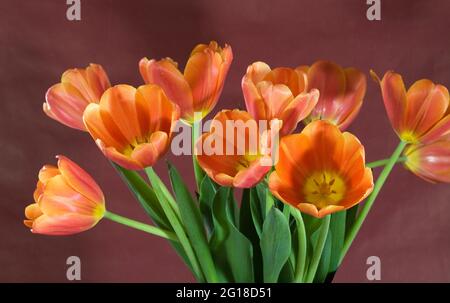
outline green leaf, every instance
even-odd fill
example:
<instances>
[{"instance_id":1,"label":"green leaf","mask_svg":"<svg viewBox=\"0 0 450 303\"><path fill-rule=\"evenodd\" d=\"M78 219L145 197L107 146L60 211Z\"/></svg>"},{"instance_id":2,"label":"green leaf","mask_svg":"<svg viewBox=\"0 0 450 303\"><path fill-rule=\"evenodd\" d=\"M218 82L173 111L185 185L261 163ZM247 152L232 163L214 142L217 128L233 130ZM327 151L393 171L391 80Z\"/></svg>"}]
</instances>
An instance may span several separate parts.
<instances>
[{"instance_id":1,"label":"green leaf","mask_svg":"<svg viewBox=\"0 0 450 303\"><path fill-rule=\"evenodd\" d=\"M281 271L278 279L278 283L289 283L294 282L294 271L292 263L290 259L288 259L288 260L284 265Z\"/></svg>"},{"instance_id":2,"label":"green leaf","mask_svg":"<svg viewBox=\"0 0 450 303\"><path fill-rule=\"evenodd\" d=\"M236 227L231 216L230 203L234 200L232 196L229 188L221 187L217 192L213 204L213 211L214 229L210 244L220 276L227 281L236 282L254 282L253 263L253 249L251 243Z\"/></svg>"},{"instance_id":3,"label":"green leaf","mask_svg":"<svg viewBox=\"0 0 450 303\"><path fill-rule=\"evenodd\" d=\"M265 208L264 204L260 198L257 188L251 188L250 191L250 209L252 217L252 220L259 237L261 236L263 223L264 222L265 212Z\"/></svg>"},{"instance_id":4,"label":"green leaf","mask_svg":"<svg viewBox=\"0 0 450 303\"><path fill-rule=\"evenodd\" d=\"M213 230L212 208L214 197L217 191L216 187L213 181L206 175L205 175L202 181L200 186L199 199L199 207L209 231Z\"/></svg>"},{"instance_id":5,"label":"green leaf","mask_svg":"<svg viewBox=\"0 0 450 303\"><path fill-rule=\"evenodd\" d=\"M201 215L196 203L192 197L178 172L175 167L169 164L169 174L173 190L177 199L182 221L184 226L201 268L208 281L212 282L216 282L216 273L214 263L209 248Z\"/></svg>"},{"instance_id":6,"label":"green leaf","mask_svg":"<svg viewBox=\"0 0 450 303\"><path fill-rule=\"evenodd\" d=\"M328 272L332 272L336 271L339 265L340 254L341 254L343 248L345 236L346 220L346 211L341 211L331 214L330 228L331 238L332 238L331 245L331 249L330 262Z\"/></svg>"},{"instance_id":7,"label":"green leaf","mask_svg":"<svg viewBox=\"0 0 450 303\"><path fill-rule=\"evenodd\" d=\"M120 166L116 164L111 162L113 166L117 171L122 179L126 184L130 190L134 195L146 212L157 225L165 229L169 230L173 230L166 216L163 211L159 202L153 190L142 178L137 172L125 169Z\"/></svg>"},{"instance_id":8,"label":"green leaf","mask_svg":"<svg viewBox=\"0 0 450 303\"><path fill-rule=\"evenodd\" d=\"M356 205L345 211L346 213L346 226L345 231L346 229L346 234L350 231L355 221L357 213L358 213L359 205L358 203L357 205Z\"/></svg>"},{"instance_id":9,"label":"green leaf","mask_svg":"<svg viewBox=\"0 0 450 303\"><path fill-rule=\"evenodd\" d=\"M332 250L332 241L333 237L329 230L327 237L324 248L323 249L321 257L314 279L314 283L323 283L325 280L327 276L329 271L331 258Z\"/></svg>"},{"instance_id":10,"label":"green leaf","mask_svg":"<svg viewBox=\"0 0 450 303\"><path fill-rule=\"evenodd\" d=\"M259 283L263 282L262 258L260 246L259 244L260 238L253 221L252 214L250 207L251 199L250 197L251 193L251 189L244 189L242 195L239 217L240 222L239 227L240 231L251 241L253 248L253 260L254 266L255 282Z\"/></svg>"},{"instance_id":11,"label":"green leaf","mask_svg":"<svg viewBox=\"0 0 450 303\"><path fill-rule=\"evenodd\" d=\"M281 211L273 207L268 213L263 225L260 243L263 260L264 282L269 283L273 283L277 282L280 272L288 259L291 252L291 237L289 224Z\"/></svg>"}]
</instances>

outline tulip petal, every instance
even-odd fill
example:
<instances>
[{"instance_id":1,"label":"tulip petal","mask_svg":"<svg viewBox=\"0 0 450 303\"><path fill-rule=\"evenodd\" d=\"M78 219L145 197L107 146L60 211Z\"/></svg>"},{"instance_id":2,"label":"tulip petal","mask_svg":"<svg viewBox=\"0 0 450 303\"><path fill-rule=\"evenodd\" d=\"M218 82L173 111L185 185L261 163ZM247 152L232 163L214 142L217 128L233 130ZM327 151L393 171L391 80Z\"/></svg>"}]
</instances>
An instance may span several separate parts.
<instances>
[{"instance_id":1,"label":"tulip petal","mask_svg":"<svg viewBox=\"0 0 450 303\"><path fill-rule=\"evenodd\" d=\"M104 204L104 197L102 192L100 188L91 176L85 171L81 168L75 163L66 157L60 155L57 156L58 160L58 167L61 174L66 182L76 191L82 194L88 199L92 201L100 204Z\"/></svg>"},{"instance_id":2,"label":"tulip petal","mask_svg":"<svg viewBox=\"0 0 450 303\"><path fill-rule=\"evenodd\" d=\"M36 203L35 203L28 205L25 209L25 217L30 220L34 220L43 214L39 207L40 206Z\"/></svg>"},{"instance_id":3,"label":"tulip petal","mask_svg":"<svg viewBox=\"0 0 450 303\"><path fill-rule=\"evenodd\" d=\"M234 187L241 188L248 188L252 187L264 178L265 175L271 170L271 166L263 165L262 164L264 160L262 158L257 161L254 161L247 169L239 171L236 175L233 181ZM270 161L270 157L268 156L266 160Z\"/></svg>"},{"instance_id":4,"label":"tulip petal","mask_svg":"<svg viewBox=\"0 0 450 303\"><path fill-rule=\"evenodd\" d=\"M193 118L193 98L190 86L182 74L177 68L174 62L169 59L165 59L158 61L146 59L148 58L143 58L139 64L141 74L147 84L155 84L161 87L164 91L168 98L179 106L182 113L182 117L186 119Z\"/></svg>"},{"instance_id":5,"label":"tulip petal","mask_svg":"<svg viewBox=\"0 0 450 303\"><path fill-rule=\"evenodd\" d=\"M131 170L140 170L144 168L135 160L130 157L128 157L118 151L115 147L111 146L107 147L101 140L102 139L97 139L96 142L97 145L107 158L116 163L124 168Z\"/></svg>"},{"instance_id":6,"label":"tulip petal","mask_svg":"<svg viewBox=\"0 0 450 303\"><path fill-rule=\"evenodd\" d=\"M43 215L36 219L33 223L31 232L38 234L55 235L69 235L79 233L87 230L95 226L98 221L91 216L86 216L75 214L67 214L65 215L56 217L52 217L47 215Z\"/></svg>"},{"instance_id":7,"label":"tulip petal","mask_svg":"<svg viewBox=\"0 0 450 303\"><path fill-rule=\"evenodd\" d=\"M150 138L150 142L143 144L137 146L133 151L131 155L131 158L138 162L142 167L146 167L153 166L155 163L166 150L168 146L168 135L163 132L159 131L152 134Z\"/></svg>"},{"instance_id":8,"label":"tulip petal","mask_svg":"<svg viewBox=\"0 0 450 303\"><path fill-rule=\"evenodd\" d=\"M403 121L404 113L406 109L406 101L407 103L406 91L403 80L401 75L395 73L389 70L384 76L380 84L382 92L384 104L389 118L394 129L399 135L403 128Z\"/></svg>"},{"instance_id":9,"label":"tulip petal","mask_svg":"<svg viewBox=\"0 0 450 303\"><path fill-rule=\"evenodd\" d=\"M313 88L308 94L303 93L294 98L294 99L285 109L281 115L280 119L284 122L280 131L280 135L283 136L289 134L295 130L299 122L306 118L311 112L317 104L319 97L319 91Z\"/></svg>"},{"instance_id":10,"label":"tulip petal","mask_svg":"<svg viewBox=\"0 0 450 303\"><path fill-rule=\"evenodd\" d=\"M448 109L449 103L449 94L447 89L441 85L434 85L434 83L427 79L423 79L416 82L410 87L407 93L407 103L405 115L405 122L404 131L414 134L419 137L421 136L441 119Z\"/></svg>"},{"instance_id":11,"label":"tulip petal","mask_svg":"<svg viewBox=\"0 0 450 303\"><path fill-rule=\"evenodd\" d=\"M441 139L450 135L450 114L448 114L442 119L425 134L420 140L422 143L427 144Z\"/></svg>"}]
</instances>

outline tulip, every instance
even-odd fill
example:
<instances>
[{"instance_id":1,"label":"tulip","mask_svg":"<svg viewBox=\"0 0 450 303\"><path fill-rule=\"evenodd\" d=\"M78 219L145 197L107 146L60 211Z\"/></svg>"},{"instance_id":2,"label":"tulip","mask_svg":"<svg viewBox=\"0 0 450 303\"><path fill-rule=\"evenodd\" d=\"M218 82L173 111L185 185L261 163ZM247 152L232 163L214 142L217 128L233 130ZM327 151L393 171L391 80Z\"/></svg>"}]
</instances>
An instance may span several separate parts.
<instances>
[{"instance_id":1,"label":"tulip","mask_svg":"<svg viewBox=\"0 0 450 303\"><path fill-rule=\"evenodd\" d=\"M362 105L366 90L367 83L365 75L355 68L344 68L332 62L326 61L317 61L310 67L305 66L297 68L307 72L308 83L307 90L318 89L320 93L320 97L316 106L307 120L313 121L319 119L328 121L336 125L342 130L346 129L356 117Z\"/></svg>"},{"instance_id":2,"label":"tulip","mask_svg":"<svg viewBox=\"0 0 450 303\"><path fill-rule=\"evenodd\" d=\"M39 171L37 187L34 193L34 203L26 207L25 212L26 219L23 223L34 233L50 235L66 235L73 234L85 231L95 226L104 215L105 211L104 195L101 190L92 177L76 164L64 156L57 156L58 160L57 167L50 165L46 165Z\"/></svg>"},{"instance_id":3,"label":"tulip","mask_svg":"<svg viewBox=\"0 0 450 303\"><path fill-rule=\"evenodd\" d=\"M156 84L162 87L167 96L180 107L181 115L182 120L190 124L198 121L208 114L215 106L221 93L227 73L233 58L231 47L227 45L222 49L216 42L212 41L209 45L201 44L197 45L193 50L188 60L183 73L179 70L176 62L168 58L157 61L144 58L139 62L139 67L141 75L145 82L149 84Z\"/></svg>"},{"instance_id":4,"label":"tulip","mask_svg":"<svg viewBox=\"0 0 450 303\"><path fill-rule=\"evenodd\" d=\"M255 62L247 68L247 71L242 80L242 88L248 112L257 120L262 120L269 121L277 119L282 121L282 126L279 134L283 136L288 134L295 130L297 124L309 115L317 103L319 96L318 90L312 89L310 93L306 93L306 87L307 83L306 74L303 70L280 67L272 70L265 62Z\"/></svg>"},{"instance_id":5,"label":"tulip","mask_svg":"<svg viewBox=\"0 0 450 303\"><path fill-rule=\"evenodd\" d=\"M263 148L270 148L269 144L268 131L260 134L260 130L257 123L247 112L238 110L223 110L216 115L211 123L211 128L209 132L202 135L196 142L195 151L199 165L200 165L209 177L222 186L242 188L248 188L253 186L261 180L271 168L272 159L269 152L264 152Z\"/></svg>"},{"instance_id":6,"label":"tulip","mask_svg":"<svg viewBox=\"0 0 450 303\"><path fill-rule=\"evenodd\" d=\"M106 90L98 104L91 103L84 112L83 118L87 129L105 156L126 169L139 170L153 165L168 149L176 122L179 117L178 107L170 101L158 85L142 85L137 89L128 85L118 85Z\"/></svg>"},{"instance_id":7,"label":"tulip","mask_svg":"<svg viewBox=\"0 0 450 303\"><path fill-rule=\"evenodd\" d=\"M46 101L43 105L44 112L50 117L67 126L84 131L86 130L82 119L85 108L91 103L98 103L104 91L111 86L107 75L102 66L95 64L91 64L85 69L70 69L63 73L60 83L56 84L49 88L46 94Z\"/></svg>"},{"instance_id":8,"label":"tulip","mask_svg":"<svg viewBox=\"0 0 450 303\"><path fill-rule=\"evenodd\" d=\"M380 84L385 107L392 126L402 141L410 143L429 143L437 140L450 133L449 93L446 87L434 83L427 79L418 80L406 91L402 76L391 71L386 72L382 80L371 70L372 77Z\"/></svg>"},{"instance_id":9,"label":"tulip","mask_svg":"<svg viewBox=\"0 0 450 303\"><path fill-rule=\"evenodd\" d=\"M410 145L405 151L406 160L405 163L406 168L418 176L432 183L441 182L450 183L450 137L445 140L436 141L425 145Z\"/></svg>"},{"instance_id":10,"label":"tulip","mask_svg":"<svg viewBox=\"0 0 450 303\"><path fill-rule=\"evenodd\" d=\"M304 213L321 218L331 213L350 208L357 204L370 194L373 188L373 177L370 168L366 168L364 147L355 136L347 132L342 133L338 127L326 121L319 120L309 123L300 134L294 134L280 138L279 159L269 179L269 189L280 200L297 208Z\"/></svg>"}]
</instances>

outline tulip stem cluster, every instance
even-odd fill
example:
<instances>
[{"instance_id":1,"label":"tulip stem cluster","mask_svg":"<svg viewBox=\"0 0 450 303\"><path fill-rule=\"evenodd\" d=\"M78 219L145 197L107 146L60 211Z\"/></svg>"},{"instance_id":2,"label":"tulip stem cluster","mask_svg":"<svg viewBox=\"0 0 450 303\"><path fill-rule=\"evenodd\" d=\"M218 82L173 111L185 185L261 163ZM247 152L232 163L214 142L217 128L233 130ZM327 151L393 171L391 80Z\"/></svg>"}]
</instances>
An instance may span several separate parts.
<instances>
[{"instance_id":1,"label":"tulip stem cluster","mask_svg":"<svg viewBox=\"0 0 450 303\"><path fill-rule=\"evenodd\" d=\"M371 194L368 198L358 215L345 240L340 259L340 263L341 263L347 252L352 243L360 229L372 206L378 195L382 187L387 179L395 164L396 164L400 157L408 142L401 141L393 153L388 162L380 174L374 186L373 192Z\"/></svg>"},{"instance_id":2,"label":"tulip stem cluster","mask_svg":"<svg viewBox=\"0 0 450 303\"><path fill-rule=\"evenodd\" d=\"M172 232L153 226L137 221L122 216L109 211L105 211L104 218L108 219L117 223L151 234L173 241L178 242L177 236Z\"/></svg>"}]
</instances>

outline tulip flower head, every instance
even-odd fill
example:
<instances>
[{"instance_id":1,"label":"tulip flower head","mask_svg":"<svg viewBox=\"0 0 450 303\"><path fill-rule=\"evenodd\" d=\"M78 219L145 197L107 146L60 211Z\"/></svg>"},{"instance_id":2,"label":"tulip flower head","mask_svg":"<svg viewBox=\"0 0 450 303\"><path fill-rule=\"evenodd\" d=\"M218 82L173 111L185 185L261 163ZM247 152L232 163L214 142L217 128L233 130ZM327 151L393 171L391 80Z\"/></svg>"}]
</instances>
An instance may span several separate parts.
<instances>
[{"instance_id":1,"label":"tulip flower head","mask_svg":"<svg viewBox=\"0 0 450 303\"><path fill-rule=\"evenodd\" d=\"M193 123L207 115L215 106L221 93L225 79L232 61L233 57L231 46L227 45L223 48L219 47L217 43L213 41L208 45L204 44L200 44L195 47L191 53L186 65L183 73L179 70L176 62L168 58L157 61L158 60L143 58L139 63L139 68L142 77L147 84L156 84L162 87L168 98L178 105L181 111L181 119L189 124Z\"/></svg>"},{"instance_id":2,"label":"tulip flower head","mask_svg":"<svg viewBox=\"0 0 450 303\"><path fill-rule=\"evenodd\" d=\"M102 66L95 64L91 64L85 69L70 69L63 73L60 83L56 84L49 88L46 94L46 101L43 105L44 112L51 118L67 126L84 131L86 130L82 118L85 108L91 103L98 103L104 91L111 86L107 75Z\"/></svg>"},{"instance_id":3,"label":"tulip flower head","mask_svg":"<svg viewBox=\"0 0 450 303\"><path fill-rule=\"evenodd\" d=\"M238 110L223 110L216 115L211 124L210 132L203 134L196 143L196 153L199 164L205 171L207 175L220 185L225 186L243 188L248 188L253 186L261 180L271 168L272 159L270 153L270 143L269 130L261 132L256 121L247 112Z\"/></svg>"},{"instance_id":4,"label":"tulip flower head","mask_svg":"<svg viewBox=\"0 0 450 303\"><path fill-rule=\"evenodd\" d=\"M278 119L282 121L282 126L280 132L281 137L294 131L298 123L308 116L316 105L319 98L319 91L314 89L306 93L307 80L306 73L302 70L282 67L271 70L269 66L263 62L255 62L247 68L247 71L242 80L242 87L247 109L254 119L258 121L261 120L270 121L274 119Z\"/></svg>"},{"instance_id":5,"label":"tulip flower head","mask_svg":"<svg viewBox=\"0 0 450 303\"><path fill-rule=\"evenodd\" d=\"M355 118L359 112L362 105L366 90L367 83L365 75L355 68L344 68L330 61L317 61L311 67L305 66L297 68L306 71L308 80L307 90L317 89L320 93L320 97L316 106L307 120L311 121L318 120L326 120L336 125L342 130L346 129Z\"/></svg>"},{"instance_id":6,"label":"tulip flower head","mask_svg":"<svg viewBox=\"0 0 450 303\"><path fill-rule=\"evenodd\" d=\"M86 109L83 116L86 127L95 141L106 157L125 168L133 170L139 170L152 165L166 152L170 144L174 127L179 117L179 108L169 100L161 88L156 85L144 85L137 88L127 85L117 85L107 90L103 95L99 104L90 104Z\"/></svg>"},{"instance_id":7,"label":"tulip flower head","mask_svg":"<svg viewBox=\"0 0 450 303\"><path fill-rule=\"evenodd\" d=\"M320 218L334 212L350 208L361 201L370 194L373 188L373 179L371 169L365 167L365 157L364 148L358 139L353 135L347 132L342 133L337 126L321 119L308 124L300 134L294 134L280 138L279 159L269 179L269 187L272 193L282 201L289 204L310 215Z\"/></svg>"},{"instance_id":8,"label":"tulip flower head","mask_svg":"<svg viewBox=\"0 0 450 303\"><path fill-rule=\"evenodd\" d=\"M26 207L25 212L26 219L23 223L34 233L50 235L69 235L85 231L95 226L105 213L104 195L99 187L89 174L88 174L76 164L64 156L58 156L58 167L47 165L40 170L36 189L34 193L34 203Z\"/></svg>"},{"instance_id":9,"label":"tulip flower head","mask_svg":"<svg viewBox=\"0 0 450 303\"><path fill-rule=\"evenodd\" d=\"M449 93L446 87L434 83L427 79L417 80L407 91L401 75L390 71L386 72L382 80L371 70L371 75L380 85L385 107L392 126L402 141L410 143L427 143L438 140L450 133Z\"/></svg>"},{"instance_id":10,"label":"tulip flower head","mask_svg":"<svg viewBox=\"0 0 450 303\"><path fill-rule=\"evenodd\" d=\"M450 183L450 138L437 141L424 145L418 144L410 145L405 151L406 160L405 163L406 168L418 176L430 182L434 183L439 182Z\"/></svg>"}]
</instances>

